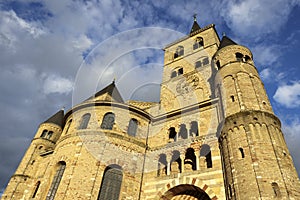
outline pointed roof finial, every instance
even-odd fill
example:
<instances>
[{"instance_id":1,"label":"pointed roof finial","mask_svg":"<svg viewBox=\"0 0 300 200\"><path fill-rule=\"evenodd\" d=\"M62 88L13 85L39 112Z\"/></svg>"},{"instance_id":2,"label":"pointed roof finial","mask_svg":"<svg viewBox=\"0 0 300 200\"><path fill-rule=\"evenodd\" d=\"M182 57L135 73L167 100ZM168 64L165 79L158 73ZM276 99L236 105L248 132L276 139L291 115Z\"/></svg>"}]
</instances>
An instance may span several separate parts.
<instances>
[{"instance_id":1,"label":"pointed roof finial","mask_svg":"<svg viewBox=\"0 0 300 200\"><path fill-rule=\"evenodd\" d=\"M115 83L116 79L115 75L112 82L113 83Z\"/></svg>"},{"instance_id":2,"label":"pointed roof finial","mask_svg":"<svg viewBox=\"0 0 300 200\"><path fill-rule=\"evenodd\" d=\"M223 37L227 35L226 34L225 32L222 32L222 35Z\"/></svg>"},{"instance_id":3,"label":"pointed roof finial","mask_svg":"<svg viewBox=\"0 0 300 200\"><path fill-rule=\"evenodd\" d=\"M190 36L194 35L193 34L193 33L197 33L195 32L201 29L197 22L197 17L196 19L197 14L196 13L193 15L194 19L193 25L190 32Z\"/></svg>"},{"instance_id":4,"label":"pointed roof finial","mask_svg":"<svg viewBox=\"0 0 300 200\"><path fill-rule=\"evenodd\" d=\"M195 23L197 20L197 15L196 12L193 16Z\"/></svg>"}]
</instances>

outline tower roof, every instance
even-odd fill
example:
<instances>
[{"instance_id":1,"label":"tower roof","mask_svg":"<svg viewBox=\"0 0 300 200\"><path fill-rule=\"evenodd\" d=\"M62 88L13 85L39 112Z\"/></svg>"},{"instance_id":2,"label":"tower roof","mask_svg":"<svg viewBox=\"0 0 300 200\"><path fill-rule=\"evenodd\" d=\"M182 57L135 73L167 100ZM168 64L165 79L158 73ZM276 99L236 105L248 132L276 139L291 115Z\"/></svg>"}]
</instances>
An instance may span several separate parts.
<instances>
[{"instance_id":1,"label":"tower roof","mask_svg":"<svg viewBox=\"0 0 300 200\"><path fill-rule=\"evenodd\" d=\"M64 124L64 110L62 109L56 113L50 117L50 118L43 122L44 123L52 123L57 125L62 128Z\"/></svg>"},{"instance_id":2,"label":"tower roof","mask_svg":"<svg viewBox=\"0 0 300 200\"><path fill-rule=\"evenodd\" d=\"M194 16L194 20L193 25L191 29L190 34L195 33L193 32L197 32L196 31L201 29L198 23L197 24L196 13Z\"/></svg>"},{"instance_id":3,"label":"tower roof","mask_svg":"<svg viewBox=\"0 0 300 200\"><path fill-rule=\"evenodd\" d=\"M122 103L124 103L124 101L115 84L115 81L113 81L113 82L98 92L94 95L87 99L88 100L94 99L101 96L106 94L107 95L105 99L105 100L110 101L114 101Z\"/></svg>"},{"instance_id":4,"label":"tower roof","mask_svg":"<svg viewBox=\"0 0 300 200\"><path fill-rule=\"evenodd\" d=\"M218 49L218 50L222 49L224 47L231 45L237 45L237 43L232 40L228 37L227 36L223 36L221 42L220 41L220 45Z\"/></svg>"}]
</instances>

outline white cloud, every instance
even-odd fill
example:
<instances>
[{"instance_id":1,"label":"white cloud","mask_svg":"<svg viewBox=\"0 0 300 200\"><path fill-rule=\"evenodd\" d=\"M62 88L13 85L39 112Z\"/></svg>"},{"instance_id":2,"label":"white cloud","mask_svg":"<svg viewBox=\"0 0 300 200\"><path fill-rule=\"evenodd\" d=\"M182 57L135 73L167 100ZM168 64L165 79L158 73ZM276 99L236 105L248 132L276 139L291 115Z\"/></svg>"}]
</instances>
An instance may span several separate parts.
<instances>
[{"instance_id":1,"label":"white cloud","mask_svg":"<svg viewBox=\"0 0 300 200\"><path fill-rule=\"evenodd\" d=\"M47 77L44 83L44 93L46 94L57 93L62 94L66 94L72 91L73 87L73 82L65 78L59 76L51 75Z\"/></svg>"},{"instance_id":2,"label":"white cloud","mask_svg":"<svg viewBox=\"0 0 300 200\"><path fill-rule=\"evenodd\" d=\"M73 47L77 49L82 52L91 47L92 44L93 46L93 44L92 40L85 35L81 35L77 38L76 38L72 41Z\"/></svg>"},{"instance_id":3,"label":"white cloud","mask_svg":"<svg viewBox=\"0 0 300 200\"><path fill-rule=\"evenodd\" d=\"M219 3L220 6L217 6L216 9L222 7L220 13L223 17L229 27L236 33L245 37L256 39L261 39L262 36L272 33L273 34L280 30L285 23L287 22L289 15L295 5L300 3L295 1L277 0L276 1L270 0L253 0L235 1L223 0L221 4Z\"/></svg>"},{"instance_id":4,"label":"white cloud","mask_svg":"<svg viewBox=\"0 0 300 200\"><path fill-rule=\"evenodd\" d=\"M256 67L265 66L270 66L277 62L282 53L282 47L281 47L278 45L267 45L261 44L263 45L257 45L253 48L251 49L253 53L255 62L257 62L258 66Z\"/></svg>"},{"instance_id":5,"label":"white cloud","mask_svg":"<svg viewBox=\"0 0 300 200\"><path fill-rule=\"evenodd\" d=\"M278 87L276 91L274 97L273 95L274 100L282 105L286 106L288 108L300 107L300 81L297 82L294 82L290 85L283 85Z\"/></svg>"},{"instance_id":6,"label":"white cloud","mask_svg":"<svg viewBox=\"0 0 300 200\"><path fill-rule=\"evenodd\" d=\"M269 81L271 77L271 73L272 73L270 69L271 68L266 68L264 69L260 72L260 76L263 81Z\"/></svg>"},{"instance_id":7,"label":"white cloud","mask_svg":"<svg viewBox=\"0 0 300 200\"><path fill-rule=\"evenodd\" d=\"M9 33L12 29L10 28L14 28L20 30L18 31L23 31L27 32L35 38L36 38L45 33L45 29L44 31L41 27L39 27L33 22L30 23L17 16L17 14L12 10L8 11L1 11L0 14L1 18L0 23L5 26L2 26L1 28L1 32L3 31L7 33Z\"/></svg>"},{"instance_id":8,"label":"white cloud","mask_svg":"<svg viewBox=\"0 0 300 200\"><path fill-rule=\"evenodd\" d=\"M298 174L300 174L300 170L299 168L300 164L300 160L299 151L300 150L299 146L300 136L299 132L300 128L300 120L298 117L300 116L296 116L292 122L288 124L287 123L283 123L282 127L287 145L291 154L292 156L293 154L293 160L296 167L298 166Z\"/></svg>"}]
</instances>

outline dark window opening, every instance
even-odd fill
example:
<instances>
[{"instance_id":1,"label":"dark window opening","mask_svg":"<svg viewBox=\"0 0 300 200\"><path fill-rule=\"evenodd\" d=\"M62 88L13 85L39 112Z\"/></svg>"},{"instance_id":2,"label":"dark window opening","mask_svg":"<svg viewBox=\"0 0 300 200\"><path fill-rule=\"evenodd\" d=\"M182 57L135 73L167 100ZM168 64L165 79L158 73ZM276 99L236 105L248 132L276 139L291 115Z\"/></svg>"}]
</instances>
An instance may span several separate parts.
<instances>
[{"instance_id":1,"label":"dark window opening","mask_svg":"<svg viewBox=\"0 0 300 200\"><path fill-rule=\"evenodd\" d=\"M53 133L53 131L49 131L47 135L47 139L50 139L52 137Z\"/></svg>"},{"instance_id":2,"label":"dark window opening","mask_svg":"<svg viewBox=\"0 0 300 200\"><path fill-rule=\"evenodd\" d=\"M35 198L38 191L40 185L40 181L39 181L35 184L35 188L33 193L32 198Z\"/></svg>"},{"instance_id":3,"label":"dark window opening","mask_svg":"<svg viewBox=\"0 0 300 200\"><path fill-rule=\"evenodd\" d=\"M243 61L243 54L239 53L234 54L236 55L236 60L239 61Z\"/></svg>"},{"instance_id":4,"label":"dark window opening","mask_svg":"<svg viewBox=\"0 0 300 200\"><path fill-rule=\"evenodd\" d=\"M204 46L203 38L201 37L197 37L197 38L194 44L193 45L193 50L197 49Z\"/></svg>"},{"instance_id":5,"label":"dark window opening","mask_svg":"<svg viewBox=\"0 0 300 200\"><path fill-rule=\"evenodd\" d=\"M240 154L242 159L243 158L245 157L243 148L239 148Z\"/></svg>"},{"instance_id":6,"label":"dark window opening","mask_svg":"<svg viewBox=\"0 0 300 200\"><path fill-rule=\"evenodd\" d=\"M196 41L193 45L193 50L196 50L198 47L198 43Z\"/></svg>"},{"instance_id":7,"label":"dark window opening","mask_svg":"<svg viewBox=\"0 0 300 200\"><path fill-rule=\"evenodd\" d=\"M182 75L183 73L183 68L179 68L178 71L178 75Z\"/></svg>"},{"instance_id":8,"label":"dark window opening","mask_svg":"<svg viewBox=\"0 0 300 200\"><path fill-rule=\"evenodd\" d=\"M180 138L185 139L189 138L188 137L188 134L187 129L185 124L181 124L179 130L179 134Z\"/></svg>"},{"instance_id":9,"label":"dark window opening","mask_svg":"<svg viewBox=\"0 0 300 200\"><path fill-rule=\"evenodd\" d=\"M216 64L218 69L220 69L221 68L220 63L220 61L217 61Z\"/></svg>"},{"instance_id":10,"label":"dark window opening","mask_svg":"<svg viewBox=\"0 0 300 200\"><path fill-rule=\"evenodd\" d=\"M60 163L59 161L59 166L54 177L48 193L46 199L47 200L53 200L58 189L58 187L60 183L64 172L66 167L66 163L62 161Z\"/></svg>"},{"instance_id":11,"label":"dark window opening","mask_svg":"<svg viewBox=\"0 0 300 200\"><path fill-rule=\"evenodd\" d=\"M228 188L229 192L228 190L229 195L229 198L232 198L232 189L230 184L229 183Z\"/></svg>"},{"instance_id":12,"label":"dark window opening","mask_svg":"<svg viewBox=\"0 0 300 200\"><path fill-rule=\"evenodd\" d=\"M86 129L88 126L89 121L91 116L92 115L88 113L82 116L80 124L79 129Z\"/></svg>"},{"instance_id":13,"label":"dark window opening","mask_svg":"<svg viewBox=\"0 0 300 200\"><path fill-rule=\"evenodd\" d=\"M234 102L235 102L235 98L232 94L230 97L231 97L231 101Z\"/></svg>"},{"instance_id":14,"label":"dark window opening","mask_svg":"<svg viewBox=\"0 0 300 200\"><path fill-rule=\"evenodd\" d=\"M170 167L171 167L170 171L173 173L181 173L182 171L181 160L180 156L180 152L176 150L175 149L172 153L171 163Z\"/></svg>"},{"instance_id":15,"label":"dark window opening","mask_svg":"<svg viewBox=\"0 0 300 200\"><path fill-rule=\"evenodd\" d=\"M172 140L176 141L176 134L177 134L174 127L170 127L172 128L169 128L169 139L174 139Z\"/></svg>"},{"instance_id":16,"label":"dark window opening","mask_svg":"<svg viewBox=\"0 0 300 200\"><path fill-rule=\"evenodd\" d=\"M287 155L285 151L283 151L283 155L286 156Z\"/></svg>"},{"instance_id":17,"label":"dark window opening","mask_svg":"<svg viewBox=\"0 0 300 200\"><path fill-rule=\"evenodd\" d=\"M178 46L176 50L176 53L174 54L177 54L177 57L184 55L184 47L182 46Z\"/></svg>"},{"instance_id":18,"label":"dark window opening","mask_svg":"<svg viewBox=\"0 0 300 200\"><path fill-rule=\"evenodd\" d=\"M201 146L200 153L200 157L205 157L206 167L208 168L212 168L212 158L210 146L206 144L204 144Z\"/></svg>"},{"instance_id":19,"label":"dark window opening","mask_svg":"<svg viewBox=\"0 0 300 200\"><path fill-rule=\"evenodd\" d=\"M197 121L192 121L191 124L190 132L190 136L194 137L192 136L198 136L199 135L198 132L198 125Z\"/></svg>"},{"instance_id":20,"label":"dark window opening","mask_svg":"<svg viewBox=\"0 0 300 200\"><path fill-rule=\"evenodd\" d=\"M246 54L244 58L245 62L247 62L251 60L249 56L247 55Z\"/></svg>"},{"instance_id":21,"label":"dark window opening","mask_svg":"<svg viewBox=\"0 0 300 200\"><path fill-rule=\"evenodd\" d=\"M195 67L198 68L202 66L202 62L201 61L198 61L195 63Z\"/></svg>"},{"instance_id":22,"label":"dark window opening","mask_svg":"<svg viewBox=\"0 0 300 200\"><path fill-rule=\"evenodd\" d=\"M116 165L114 165L106 168L104 173L101 185L99 194L97 199L100 200L118 200L119 198L123 176L123 173L121 167Z\"/></svg>"},{"instance_id":23,"label":"dark window opening","mask_svg":"<svg viewBox=\"0 0 300 200\"><path fill-rule=\"evenodd\" d=\"M130 119L128 128L127 133L132 136L136 136L137 129L138 127L138 121L136 119L132 118L133 119Z\"/></svg>"},{"instance_id":24,"label":"dark window opening","mask_svg":"<svg viewBox=\"0 0 300 200\"><path fill-rule=\"evenodd\" d=\"M177 72L175 71L174 70L171 74L171 78L173 78L177 76Z\"/></svg>"},{"instance_id":25,"label":"dark window opening","mask_svg":"<svg viewBox=\"0 0 300 200\"><path fill-rule=\"evenodd\" d=\"M204 57L202 64L204 65L208 65L209 63L209 58L207 56L205 59Z\"/></svg>"},{"instance_id":26,"label":"dark window opening","mask_svg":"<svg viewBox=\"0 0 300 200\"><path fill-rule=\"evenodd\" d=\"M187 167L184 169L190 170L188 169L195 170L196 170L196 158L195 153L193 148L188 148L186 151L185 155L184 164Z\"/></svg>"},{"instance_id":27,"label":"dark window opening","mask_svg":"<svg viewBox=\"0 0 300 200\"><path fill-rule=\"evenodd\" d=\"M275 197L281 197L281 193L278 185L276 182L274 182L271 184L272 186Z\"/></svg>"},{"instance_id":28,"label":"dark window opening","mask_svg":"<svg viewBox=\"0 0 300 200\"><path fill-rule=\"evenodd\" d=\"M157 175L158 177L163 175L167 175L167 161L166 154L161 154L159 155L158 166Z\"/></svg>"},{"instance_id":29,"label":"dark window opening","mask_svg":"<svg viewBox=\"0 0 300 200\"><path fill-rule=\"evenodd\" d=\"M109 112L111 113L106 113L103 118L101 126L102 129L105 129L112 130L114 124L115 118L115 117L114 113L113 113Z\"/></svg>"},{"instance_id":30,"label":"dark window opening","mask_svg":"<svg viewBox=\"0 0 300 200\"><path fill-rule=\"evenodd\" d=\"M206 156L207 169L208 168L212 168L212 163L211 150Z\"/></svg>"},{"instance_id":31,"label":"dark window opening","mask_svg":"<svg viewBox=\"0 0 300 200\"><path fill-rule=\"evenodd\" d=\"M48 132L48 130L43 130L43 131L40 137L44 137L42 138L46 137L46 136Z\"/></svg>"}]
</instances>

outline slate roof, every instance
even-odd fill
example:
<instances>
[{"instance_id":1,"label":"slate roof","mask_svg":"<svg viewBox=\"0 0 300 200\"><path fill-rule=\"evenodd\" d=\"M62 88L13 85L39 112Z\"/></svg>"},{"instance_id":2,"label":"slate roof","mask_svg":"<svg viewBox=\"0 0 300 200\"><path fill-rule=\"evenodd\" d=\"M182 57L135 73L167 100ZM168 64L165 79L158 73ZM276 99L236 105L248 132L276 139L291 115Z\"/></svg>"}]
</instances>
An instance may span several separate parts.
<instances>
[{"instance_id":1,"label":"slate roof","mask_svg":"<svg viewBox=\"0 0 300 200\"><path fill-rule=\"evenodd\" d=\"M122 103L124 103L124 101L115 84L115 81L113 81L113 82L98 92L94 95L87 99L88 100L90 100L97 97L107 93L108 94L116 101Z\"/></svg>"},{"instance_id":2,"label":"slate roof","mask_svg":"<svg viewBox=\"0 0 300 200\"><path fill-rule=\"evenodd\" d=\"M196 20L194 20L194 22L190 32L191 35L192 33L201 29Z\"/></svg>"},{"instance_id":3,"label":"slate roof","mask_svg":"<svg viewBox=\"0 0 300 200\"><path fill-rule=\"evenodd\" d=\"M227 36L223 36L221 41L220 44L219 48L217 49L219 50L227 46L232 45L237 45L237 43L232 40L228 37Z\"/></svg>"},{"instance_id":4,"label":"slate roof","mask_svg":"<svg viewBox=\"0 0 300 200\"><path fill-rule=\"evenodd\" d=\"M52 116L50 118L43 122L44 123L52 123L57 125L61 127L62 129L64 125L64 111L63 109L59 111Z\"/></svg>"}]
</instances>

